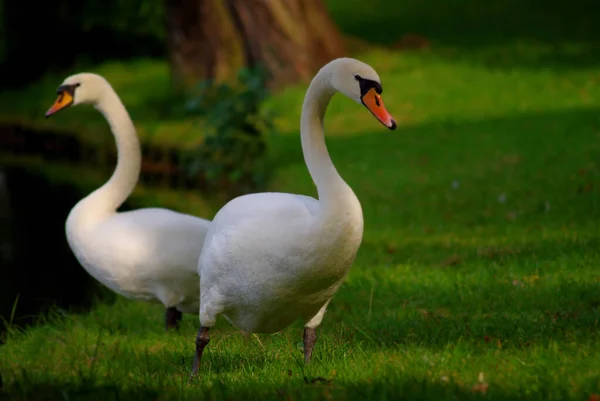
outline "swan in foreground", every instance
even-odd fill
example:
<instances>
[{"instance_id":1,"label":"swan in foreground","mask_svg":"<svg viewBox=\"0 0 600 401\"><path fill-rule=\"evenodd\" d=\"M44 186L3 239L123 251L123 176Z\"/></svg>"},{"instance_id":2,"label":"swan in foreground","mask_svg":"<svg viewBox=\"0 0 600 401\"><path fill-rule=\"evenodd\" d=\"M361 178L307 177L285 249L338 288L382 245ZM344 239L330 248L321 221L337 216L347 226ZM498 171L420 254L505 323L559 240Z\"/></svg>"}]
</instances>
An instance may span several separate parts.
<instances>
[{"instance_id":1,"label":"swan in foreground","mask_svg":"<svg viewBox=\"0 0 600 401\"><path fill-rule=\"evenodd\" d=\"M203 351L210 339L209 331L222 313L233 326L250 333L272 333L283 329L300 317L305 325L303 338L305 363L309 363L316 340L316 328L320 325L330 300L342 283L354 260L362 240L363 220L361 205L352 190L339 175L330 158L324 139L323 120L330 99L338 91L368 108L377 119L392 131L396 128L396 123L385 107L381 98L382 88L378 74L368 65L352 58L341 58L332 61L323 67L312 80L305 97L301 116L301 140L305 162L318 191L318 200L307 196L284 193L261 193L245 195L231 200L216 215L206 237L198 265L200 284L199 330L196 340L196 353L191 375L197 374Z\"/></svg>"},{"instance_id":2,"label":"swan in foreground","mask_svg":"<svg viewBox=\"0 0 600 401\"><path fill-rule=\"evenodd\" d=\"M46 114L46 118L72 105L91 104L102 113L108 122L115 138L118 152L117 166L109 181L76 204L70 212L66 221L66 235L69 246L80 263L91 276L113 291L130 299L163 303L166 308L166 328L177 328L183 312L197 312L199 303L197 265L203 242L211 222L207 220L161 208L147 208L124 212L116 211L130 195L137 183L141 167L141 152L136 130L122 102L109 83L101 76L89 73L82 73L67 77L57 90L58 98Z\"/></svg>"}]
</instances>

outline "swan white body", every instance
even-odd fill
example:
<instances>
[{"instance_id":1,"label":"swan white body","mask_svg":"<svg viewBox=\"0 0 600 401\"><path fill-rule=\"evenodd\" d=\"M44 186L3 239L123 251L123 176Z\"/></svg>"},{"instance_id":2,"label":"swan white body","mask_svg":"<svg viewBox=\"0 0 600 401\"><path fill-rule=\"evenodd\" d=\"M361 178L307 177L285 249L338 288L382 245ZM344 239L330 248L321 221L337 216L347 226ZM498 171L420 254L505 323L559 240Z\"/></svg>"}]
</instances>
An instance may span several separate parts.
<instances>
[{"instance_id":1,"label":"swan white body","mask_svg":"<svg viewBox=\"0 0 600 401\"><path fill-rule=\"evenodd\" d=\"M148 208L119 213L108 214L89 206L84 198L73 208L66 221L66 234L69 245L77 259L90 275L107 287L119 294L130 299L151 302L162 302L167 308L173 307L182 312L191 313L198 310L199 294L197 282L198 278L195 268L201 249L196 238L202 239L208 230L209 222L166 209ZM91 215L95 211L101 213Z\"/></svg>"},{"instance_id":2,"label":"swan white body","mask_svg":"<svg viewBox=\"0 0 600 401\"><path fill-rule=\"evenodd\" d=\"M305 358L307 362L317 337L313 330L320 325L330 300L342 283L354 260L362 240L363 230L363 217L360 203L352 190L339 175L330 158L325 143L323 131L323 120L328 103L336 90L365 105L391 130L396 126L380 99L381 88L378 75L371 67L357 60L344 58L334 60L322 68L312 81L305 98L301 121L301 140L306 163L317 189L319 199L286 193L264 193L241 196L227 203L217 214L207 235L198 266L200 277L200 304L199 317L201 329L198 335L196 370L203 348L208 342L208 329L214 325L218 316L223 314L230 323L244 331L270 333L281 330L300 317L305 323ZM307 331L315 336L311 344L307 345Z\"/></svg>"},{"instance_id":3,"label":"swan white body","mask_svg":"<svg viewBox=\"0 0 600 401\"><path fill-rule=\"evenodd\" d=\"M354 259L362 239L363 223L360 203L348 186L340 189L339 206L347 209L342 219L327 219L321 209L318 201L313 198L283 193L264 193L239 197L227 204L218 214L207 236L209 240L206 257L202 257L200 266L202 299L200 313L201 326L213 327L217 315L221 313L235 326L247 332L273 333L282 329L300 317L316 328L323 315L317 313L333 295L340 285ZM232 224L239 218L239 224Z\"/></svg>"},{"instance_id":4,"label":"swan white body","mask_svg":"<svg viewBox=\"0 0 600 401\"><path fill-rule=\"evenodd\" d=\"M66 219L66 234L69 245L77 259L91 276L115 292L131 299L152 302L161 302L168 308L175 308L181 312L194 312L198 310L199 298L197 264L204 239L211 221L161 208L149 208L117 213L117 209L128 198L138 181L141 163L141 151L135 128L123 104L109 83L102 77L95 74L83 73L68 77L58 89L59 97L54 106L48 111L47 116L71 105L90 102L103 114L110 125L116 141L118 153L117 167L109 181L75 205Z\"/></svg>"}]
</instances>

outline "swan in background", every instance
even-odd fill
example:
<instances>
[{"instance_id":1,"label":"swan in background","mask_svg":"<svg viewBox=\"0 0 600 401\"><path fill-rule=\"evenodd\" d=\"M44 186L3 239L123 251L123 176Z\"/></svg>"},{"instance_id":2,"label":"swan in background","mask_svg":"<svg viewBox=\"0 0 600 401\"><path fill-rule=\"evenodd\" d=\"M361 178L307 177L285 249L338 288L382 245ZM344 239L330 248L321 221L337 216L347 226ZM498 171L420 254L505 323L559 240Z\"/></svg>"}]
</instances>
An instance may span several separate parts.
<instances>
[{"instance_id":1,"label":"swan in background","mask_svg":"<svg viewBox=\"0 0 600 401\"><path fill-rule=\"evenodd\" d=\"M378 74L368 65L352 58L341 58L332 61L323 67L312 80L305 97L301 117L301 141L305 161L318 193L318 200L307 196L284 193L261 193L245 195L231 200L216 215L206 237L198 265L200 284L199 330L196 340L196 353L191 375L197 374L203 351L210 339L209 331L222 313L230 323L243 331L253 333L272 333L283 329L300 317L305 325L303 338L305 363L309 363L316 340L316 328L320 325L330 300L342 283L354 260L362 240L363 230L363 218L361 206L355 194L338 173L331 160L324 140L323 121L327 106L336 91L367 107L378 120L391 130L396 129L396 123L385 107L381 98L382 88Z\"/></svg>"},{"instance_id":2,"label":"swan in background","mask_svg":"<svg viewBox=\"0 0 600 401\"><path fill-rule=\"evenodd\" d=\"M113 291L130 299L153 302L162 302L166 308L166 328L177 328L183 312L197 312L199 301L197 265L203 242L211 221L161 208L146 208L123 212L116 211L129 196L137 184L141 167L141 149L135 128L124 105L109 83L100 75L89 73L81 73L67 77L57 90L58 98L46 114L46 118L70 106L81 104L91 104L103 114L110 126L116 141L118 155L116 168L108 182L77 203L70 212L66 221L66 235L69 246L80 263L91 276Z\"/></svg>"}]
</instances>

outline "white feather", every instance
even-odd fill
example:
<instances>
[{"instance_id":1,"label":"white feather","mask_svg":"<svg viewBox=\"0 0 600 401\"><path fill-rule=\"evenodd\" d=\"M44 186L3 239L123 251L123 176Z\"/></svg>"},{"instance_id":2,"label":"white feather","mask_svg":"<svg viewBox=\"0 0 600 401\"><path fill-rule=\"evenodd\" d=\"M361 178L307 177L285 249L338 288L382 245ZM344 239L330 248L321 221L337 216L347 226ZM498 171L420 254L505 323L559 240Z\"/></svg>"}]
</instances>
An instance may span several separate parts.
<instances>
[{"instance_id":1,"label":"white feather","mask_svg":"<svg viewBox=\"0 0 600 401\"><path fill-rule=\"evenodd\" d=\"M68 77L62 85L80 85L75 88L73 105L90 102L104 115L110 125L117 144L118 154L117 166L110 180L78 203L71 211L66 222L66 234L69 245L77 259L90 275L112 290L130 299L162 303L167 307L174 307L183 312L198 311L199 299L197 264L204 239L211 221L161 208L149 208L117 213L117 209L128 198L138 181L141 163L141 151L135 128L123 104L108 82L97 74L83 73Z\"/></svg>"},{"instance_id":2,"label":"white feather","mask_svg":"<svg viewBox=\"0 0 600 401\"><path fill-rule=\"evenodd\" d=\"M335 60L323 67L312 81L304 101L301 124L301 137L305 161L318 191L319 199L284 193L265 193L246 195L232 200L218 212L207 235L198 265L201 295L199 317L201 326L209 328L214 325L217 317L222 314L235 326L247 332L277 332L299 318L311 329L320 325L329 301L341 285L353 262L362 240L363 230L363 218L361 206L353 191L338 174L329 156L323 136L323 120L328 103L335 92L339 91L359 103L361 94L356 75L379 82L379 77L371 67L357 60L344 58Z\"/></svg>"}]
</instances>

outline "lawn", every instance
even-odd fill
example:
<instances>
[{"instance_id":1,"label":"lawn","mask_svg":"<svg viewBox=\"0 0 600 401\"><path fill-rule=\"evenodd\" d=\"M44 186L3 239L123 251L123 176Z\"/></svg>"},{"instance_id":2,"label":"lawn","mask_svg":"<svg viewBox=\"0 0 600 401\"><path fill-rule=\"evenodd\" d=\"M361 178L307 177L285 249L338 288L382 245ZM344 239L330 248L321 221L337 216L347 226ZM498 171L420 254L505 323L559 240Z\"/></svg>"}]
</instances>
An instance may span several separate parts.
<instances>
[{"instance_id":1,"label":"lawn","mask_svg":"<svg viewBox=\"0 0 600 401\"><path fill-rule=\"evenodd\" d=\"M399 122L398 130L389 133L363 108L338 94L326 115L325 127L334 164L362 201L365 220L364 241L349 277L334 298L321 327L312 363L303 366L300 322L276 335L243 336L221 318L206 349L199 380L188 382L198 318L187 314L179 333L164 333L162 307L118 299L113 303L100 303L88 314L56 313L35 327L12 331L0 351L1 398L48 400L184 399L309 400L465 399L598 400L600 396L600 237L600 57L589 52L595 48L592 11L562 42L554 42L548 27L557 22L547 15L538 14L539 28L502 37L480 36L478 42L464 39L469 35L444 35L452 30L437 19L421 32L432 41L432 49L409 53L378 46L353 54L376 68L383 81L385 104ZM113 62L99 67L123 98L144 138L167 138L168 127L180 127L173 140L193 141L195 128L185 128L190 121L162 121L147 110L168 83L168 71L165 63L145 60L123 66ZM280 134L269 138L270 156L278 167L270 189L316 196L316 192L304 165L298 138L298 121L305 84L282 90L265 106L277 111ZM13 116L32 116L37 107L42 114L55 98L53 90L64 77L51 76L14 95ZM86 128L82 134L110 137L101 117L86 125L87 115L96 119L95 111L82 108L57 115L54 123L71 129ZM357 2L330 2L334 17L346 32L357 35L362 29ZM395 42L374 19L377 10L384 13L391 2L380 0L362 16L369 19L365 38L384 46ZM465 17L457 21L483 33L486 22L471 18L473 1L451 2ZM568 22L586 14L583 0L561 14ZM389 11L384 17L410 23L401 11ZM514 13L514 21L528 22L529 8ZM196 204L182 199L179 210L197 212ZM406 1L407 15L417 18L414 2ZM489 12L501 19L504 8L495 5ZM150 92L145 82L152 78L159 89Z\"/></svg>"}]
</instances>

